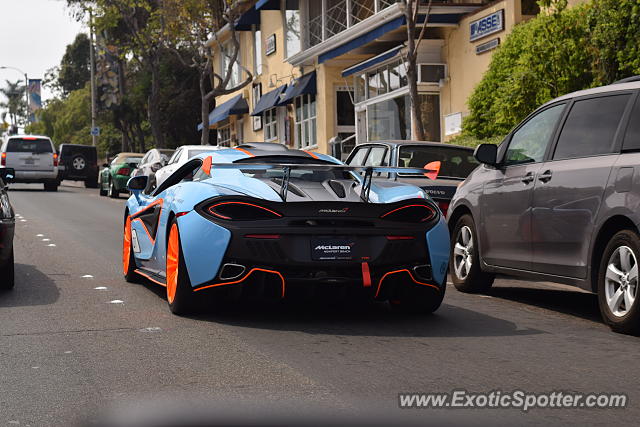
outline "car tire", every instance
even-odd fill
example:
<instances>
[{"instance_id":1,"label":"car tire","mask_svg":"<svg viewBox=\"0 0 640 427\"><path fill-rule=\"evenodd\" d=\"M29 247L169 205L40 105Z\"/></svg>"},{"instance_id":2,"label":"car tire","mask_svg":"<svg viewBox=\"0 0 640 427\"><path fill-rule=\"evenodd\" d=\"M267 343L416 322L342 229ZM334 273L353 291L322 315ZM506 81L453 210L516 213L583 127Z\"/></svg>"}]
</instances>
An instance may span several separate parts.
<instances>
[{"instance_id":1,"label":"car tire","mask_svg":"<svg viewBox=\"0 0 640 427\"><path fill-rule=\"evenodd\" d=\"M52 181L54 182L45 182L44 185L44 190L50 192L56 192L58 189L58 182L56 181Z\"/></svg>"},{"instance_id":2,"label":"car tire","mask_svg":"<svg viewBox=\"0 0 640 427\"><path fill-rule=\"evenodd\" d=\"M414 314L429 314L434 312L441 306L446 290L446 284L439 290L426 286L410 283L406 285L398 299L394 299L389 301L391 308L399 313Z\"/></svg>"},{"instance_id":3,"label":"car tire","mask_svg":"<svg viewBox=\"0 0 640 427\"><path fill-rule=\"evenodd\" d=\"M108 196L111 198L118 198L119 196L119 192L115 187L113 180L110 180L109 183Z\"/></svg>"},{"instance_id":4,"label":"car tire","mask_svg":"<svg viewBox=\"0 0 640 427\"><path fill-rule=\"evenodd\" d=\"M190 283L183 254L180 243L180 235L177 221L174 219L171 224L167 246L166 262L167 292L167 301L172 314L181 315L187 314L193 310L193 303L194 293Z\"/></svg>"},{"instance_id":5,"label":"car tire","mask_svg":"<svg viewBox=\"0 0 640 427\"><path fill-rule=\"evenodd\" d=\"M478 242L475 225L472 216L467 214L459 218L454 228L451 238L451 248L450 265L451 279L456 288L460 291L470 293L480 293L488 291L491 287L495 278L494 275L482 271L480 264L477 241Z\"/></svg>"},{"instance_id":6,"label":"car tire","mask_svg":"<svg viewBox=\"0 0 640 427\"><path fill-rule=\"evenodd\" d=\"M125 280L130 283L135 283L140 280L140 276L136 272L136 266L133 249L131 234L131 220L128 214L124 224L123 241L123 250L122 254L123 268L123 272Z\"/></svg>"},{"instance_id":7,"label":"car tire","mask_svg":"<svg viewBox=\"0 0 640 427\"><path fill-rule=\"evenodd\" d=\"M5 290L9 290L13 289L15 284L14 261L14 254L12 249L10 256L5 265L0 267L0 277L4 278L0 284L0 289Z\"/></svg>"},{"instance_id":8,"label":"car tire","mask_svg":"<svg viewBox=\"0 0 640 427\"><path fill-rule=\"evenodd\" d=\"M107 190L103 189L101 183L99 186L99 195L105 197L103 196L107 196Z\"/></svg>"},{"instance_id":9,"label":"car tire","mask_svg":"<svg viewBox=\"0 0 640 427\"><path fill-rule=\"evenodd\" d=\"M640 239L637 233L630 230L625 230L617 233L612 237L604 251L598 271L598 301L603 320L613 331L625 334L640 335L640 320L639 283Z\"/></svg>"},{"instance_id":10,"label":"car tire","mask_svg":"<svg viewBox=\"0 0 640 427\"><path fill-rule=\"evenodd\" d=\"M91 189L96 188L98 188L98 183L96 179L88 179L84 181L85 188Z\"/></svg>"}]
</instances>

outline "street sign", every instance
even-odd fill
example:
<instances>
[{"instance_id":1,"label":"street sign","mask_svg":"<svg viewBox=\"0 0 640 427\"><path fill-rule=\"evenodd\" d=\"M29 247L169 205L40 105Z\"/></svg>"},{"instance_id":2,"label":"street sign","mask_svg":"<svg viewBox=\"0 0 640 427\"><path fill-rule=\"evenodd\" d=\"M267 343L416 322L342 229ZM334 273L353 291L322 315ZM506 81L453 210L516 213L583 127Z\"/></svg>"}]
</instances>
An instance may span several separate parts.
<instances>
[{"instance_id":1,"label":"street sign","mask_svg":"<svg viewBox=\"0 0 640 427\"><path fill-rule=\"evenodd\" d=\"M91 136L99 136L100 134L100 128L98 127L93 127L90 132Z\"/></svg>"}]
</instances>

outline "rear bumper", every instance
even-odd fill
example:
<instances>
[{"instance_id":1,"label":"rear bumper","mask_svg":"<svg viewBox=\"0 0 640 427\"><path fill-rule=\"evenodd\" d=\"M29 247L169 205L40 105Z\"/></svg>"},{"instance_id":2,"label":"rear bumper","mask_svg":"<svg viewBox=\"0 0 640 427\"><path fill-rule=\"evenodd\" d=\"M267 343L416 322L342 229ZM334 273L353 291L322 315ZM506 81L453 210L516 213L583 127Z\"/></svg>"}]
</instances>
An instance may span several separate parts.
<instances>
[{"instance_id":1,"label":"rear bumper","mask_svg":"<svg viewBox=\"0 0 640 427\"><path fill-rule=\"evenodd\" d=\"M13 182L21 183L38 182L42 182L54 180L57 180L58 176L58 171L56 167L55 169L51 170L42 171L22 170L16 170L16 176Z\"/></svg>"},{"instance_id":2,"label":"rear bumper","mask_svg":"<svg viewBox=\"0 0 640 427\"><path fill-rule=\"evenodd\" d=\"M117 190L121 191L126 189L127 183L130 178L129 176L117 175L116 174L113 178L113 182L116 189Z\"/></svg>"}]
</instances>

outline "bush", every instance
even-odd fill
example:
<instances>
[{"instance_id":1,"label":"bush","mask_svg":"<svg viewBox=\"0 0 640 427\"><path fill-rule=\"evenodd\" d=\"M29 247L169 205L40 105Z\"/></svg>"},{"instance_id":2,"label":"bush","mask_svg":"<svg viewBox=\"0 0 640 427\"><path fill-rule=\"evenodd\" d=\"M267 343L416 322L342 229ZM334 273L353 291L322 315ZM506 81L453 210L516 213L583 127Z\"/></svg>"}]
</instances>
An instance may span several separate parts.
<instances>
[{"instance_id":1,"label":"bush","mask_svg":"<svg viewBox=\"0 0 640 427\"><path fill-rule=\"evenodd\" d=\"M448 141L447 143L452 144L470 147L475 147L483 143L498 144L502 142L505 136L504 135L496 136L484 139L480 139L471 135L467 134L461 134Z\"/></svg>"}]
</instances>

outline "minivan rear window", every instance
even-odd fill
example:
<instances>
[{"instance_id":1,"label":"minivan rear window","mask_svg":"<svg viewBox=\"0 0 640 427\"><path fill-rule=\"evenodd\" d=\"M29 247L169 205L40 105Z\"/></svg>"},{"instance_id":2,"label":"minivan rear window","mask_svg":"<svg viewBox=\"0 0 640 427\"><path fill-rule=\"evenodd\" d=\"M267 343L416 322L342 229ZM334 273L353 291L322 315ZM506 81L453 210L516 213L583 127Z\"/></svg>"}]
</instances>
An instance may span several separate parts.
<instances>
[{"instance_id":1,"label":"minivan rear window","mask_svg":"<svg viewBox=\"0 0 640 427\"><path fill-rule=\"evenodd\" d=\"M13 138L8 141L6 152L11 152L46 153L52 153L53 149L50 140L46 139L31 139Z\"/></svg>"},{"instance_id":2,"label":"minivan rear window","mask_svg":"<svg viewBox=\"0 0 640 427\"><path fill-rule=\"evenodd\" d=\"M437 161L441 162L439 177L444 178L464 179L478 166L478 162L474 157L472 151L454 147L442 146L435 146L431 145L421 146L400 146L398 167L424 168L430 162ZM407 174L398 174L401 176L412 176Z\"/></svg>"}]
</instances>

